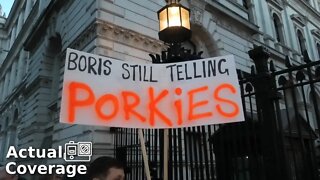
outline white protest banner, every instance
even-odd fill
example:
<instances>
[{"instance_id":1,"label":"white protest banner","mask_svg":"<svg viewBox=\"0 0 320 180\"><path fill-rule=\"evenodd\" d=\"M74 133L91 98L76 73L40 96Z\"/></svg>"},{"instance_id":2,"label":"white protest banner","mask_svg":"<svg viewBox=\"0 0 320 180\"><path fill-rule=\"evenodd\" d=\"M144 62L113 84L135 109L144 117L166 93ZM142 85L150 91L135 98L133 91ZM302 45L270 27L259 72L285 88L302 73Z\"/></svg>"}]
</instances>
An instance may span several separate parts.
<instances>
[{"instance_id":1,"label":"white protest banner","mask_svg":"<svg viewBox=\"0 0 320 180\"><path fill-rule=\"evenodd\" d=\"M136 128L173 128L225 123L244 121L242 106L237 75L233 56L223 56L178 63L162 64L135 64L83 52L71 49L68 49L66 55L60 117L60 123L79 124L102 126Z\"/></svg>"}]
</instances>

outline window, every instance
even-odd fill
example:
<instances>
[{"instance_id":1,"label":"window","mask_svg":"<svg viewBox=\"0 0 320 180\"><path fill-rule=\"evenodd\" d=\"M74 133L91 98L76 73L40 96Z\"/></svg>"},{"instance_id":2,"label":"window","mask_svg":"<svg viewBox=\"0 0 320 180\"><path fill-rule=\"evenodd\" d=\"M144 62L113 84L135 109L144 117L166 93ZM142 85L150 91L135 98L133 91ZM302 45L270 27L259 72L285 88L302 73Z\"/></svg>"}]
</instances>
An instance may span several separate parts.
<instances>
[{"instance_id":1,"label":"window","mask_svg":"<svg viewBox=\"0 0 320 180\"><path fill-rule=\"evenodd\" d=\"M297 30L298 41L300 49L301 54L306 50L305 41L305 40L301 31L299 30Z\"/></svg>"},{"instance_id":2,"label":"window","mask_svg":"<svg viewBox=\"0 0 320 180\"><path fill-rule=\"evenodd\" d=\"M51 67L52 71L51 74L52 80L51 97L51 101L54 101L58 99L59 89L59 81L60 75L59 77L61 64L61 59L63 59L61 55L62 55L61 51L62 47L62 42L61 37L59 33L56 34L52 35L49 39L48 45L46 51L46 55L45 62L52 63Z\"/></svg>"},{"instance_id":3,"label":"window","mask_svg":"<svg viewBox=\"0 0 320 180\"><path fill-rule=\"evenodd\" d=\"M13 123L12 124L14 128L12 128L9 139L9 146L16 146L17 138L17 130L16 128L18 127L16 127L18 123L19 119L18 121L18 110L16 109L14 113Z\"/></svg>"},{"instance_id":4,"label":"window","mask_svg":"<svg viewBox=\"0 0 320 180\"><path fill-rule=\"evenodd\" d=\"M245 7L247 9L249 9L247 0L242 0L242 4L244 8Z\"/></svg>"},{"instance_id":5,"label":"window","mask_svg":"<svg viewBox=\"0 0 320 180\"><path fill-rule=\"evenodd\" d=\"M7 117L5 122L4 123L4 127L3 125L4 132L2 136L2 142L0 151L3 152L7 152L8 148L9 148L8 145L8 133L7 131L9 123L9 118ZM0 155L0 161L5 161L6 159L5 160L5 155L3 154L4 155Z\"/></svg>"},{"instance_id":6,"label":"window","mask_svg":"<svg viewBox=\"0 0 320 180\"><path fill-rule=\"evenodd\" d=\"M281 27L283 27L279 17L275 14L273 14L273 20L275 32L277 42L279 42L284 43L283 28Z\"/></svg>"}]
</instances>

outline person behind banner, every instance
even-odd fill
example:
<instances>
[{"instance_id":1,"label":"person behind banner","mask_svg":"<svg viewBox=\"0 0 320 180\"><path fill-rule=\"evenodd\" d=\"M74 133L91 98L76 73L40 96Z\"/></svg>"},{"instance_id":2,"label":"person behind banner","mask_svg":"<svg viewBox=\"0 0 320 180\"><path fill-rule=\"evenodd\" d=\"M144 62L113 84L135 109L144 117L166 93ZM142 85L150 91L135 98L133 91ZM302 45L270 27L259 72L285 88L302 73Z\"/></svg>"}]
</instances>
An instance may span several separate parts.
<instances>
[{"instance_id":1,"label":"person behind banner","mask_svg":"<svg viewBox=\"0 0 320 180\"><path fill-rule=\"evenodd\" d=\"M5 166L0 165L0 180L18 180L18 176L16 175L11 175L6 172Z\"/></svg>"},{"instance_id":2,"label":"person behind banner","mask_svg":"<svg viewBox=\"0 0 320 180\"><path fill-rule=\"evenodd\" d=\"M40 176L40 180L63 180L63 176L62 175L54 174L48 174L46 175L45 175L41 177Z\"/></svg>"},{"instance_id":3,"label":"person behind banner","mask_svg":"<svg viewBox=\"0 0 320 180\"><path fill-rule=\"evenodd\" d=\"M98 158L91 163L89 168L88 170L88 174L89 180L125 180L124 166L123 165L121 162L111 157L104 156Z\"/></svg>"}]
</instances>

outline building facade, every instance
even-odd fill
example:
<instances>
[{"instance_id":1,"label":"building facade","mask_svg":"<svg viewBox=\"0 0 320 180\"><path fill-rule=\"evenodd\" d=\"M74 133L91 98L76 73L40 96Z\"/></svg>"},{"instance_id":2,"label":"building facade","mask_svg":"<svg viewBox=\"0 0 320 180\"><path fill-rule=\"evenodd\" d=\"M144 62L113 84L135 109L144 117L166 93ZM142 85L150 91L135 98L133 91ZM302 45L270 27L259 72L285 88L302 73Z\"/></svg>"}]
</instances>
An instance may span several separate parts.
<instances>
[{"instance_id":1,"label":"building facade","mask_svg":"<svg viewBox=\"0 0 320 180\"><path fill-rule=\"evenodd\" d=\"M167 47L158 38L158 24L157 11L166 4L164 0L143 0L139 1L125 0L72 0L68 1L58 0L16 0L8 17L0 16L0 164L8 161L5 157L8 147L12 145L21 148L32 146L36 148L54 148L69 141L93 141L93 152L95 156L113 154L113 136L108 127L101 127L59 124L59 111L66 49L70 48L131 62L144 63L151 63L149 53L158 54ZM209 57L232 54L235 56L237 68L244 72L250 72L253 64L247 52L257 46L266 46L271 54L271 58L279 69L285 69L285 57L289 56L293 65L303 64L302 51L307 50L311 59L320 60L320 0L182 0L182 4L191 10L191 20L192 40L183 45L193 50L204 52L203 57ZM59 163L52 160L41 160L25 159L19 163ZM315 122L312 122L314 130L317 131ZM319 101L320 91L317 91Z\"/></svg>"}]
</instances>

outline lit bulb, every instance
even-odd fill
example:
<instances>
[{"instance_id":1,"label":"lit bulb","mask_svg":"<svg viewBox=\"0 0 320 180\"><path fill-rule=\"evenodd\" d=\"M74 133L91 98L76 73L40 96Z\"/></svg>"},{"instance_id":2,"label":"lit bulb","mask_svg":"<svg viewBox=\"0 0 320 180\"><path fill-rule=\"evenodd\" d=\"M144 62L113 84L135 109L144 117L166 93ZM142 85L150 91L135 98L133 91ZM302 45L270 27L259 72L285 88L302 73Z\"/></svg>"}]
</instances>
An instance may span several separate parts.
<instances>
[{"instance_id":1,"label":"lit bulb","mask_svg":"<svg viewBox=\"0 0 320 180\"><path fill-rule=\"evenodd\" d=\"M169 11L168 17L169 15L169 27L176 26L181 26L180 15L179 7L171 7L167 10Z\"/></svg>"}]
</instances>

